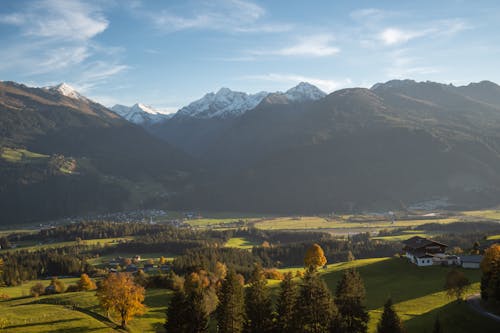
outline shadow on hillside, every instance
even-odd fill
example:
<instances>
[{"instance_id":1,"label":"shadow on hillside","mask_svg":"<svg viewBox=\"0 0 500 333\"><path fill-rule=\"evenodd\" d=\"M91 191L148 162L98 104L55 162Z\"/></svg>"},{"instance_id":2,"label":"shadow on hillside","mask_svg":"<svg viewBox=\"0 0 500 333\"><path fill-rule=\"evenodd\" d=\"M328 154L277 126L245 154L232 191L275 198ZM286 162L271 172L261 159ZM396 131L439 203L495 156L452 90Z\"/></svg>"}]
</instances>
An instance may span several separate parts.
<instances>
[{"instance_id":1,"label":"shadow on hillside","mask_svg":"<svg viewBox=\"0 0 500 333\"><path fill-rule=\"evenodd\" d=\"M455 301L448 304L405 321L404 324L409 333L421 333L432 332L436 318L438 317L444 332L463 333L477 332L486 333L497 333L499 328L498 323L490 319L481 316L468 307L465 301Z\"/></svg>"}]
</instances>

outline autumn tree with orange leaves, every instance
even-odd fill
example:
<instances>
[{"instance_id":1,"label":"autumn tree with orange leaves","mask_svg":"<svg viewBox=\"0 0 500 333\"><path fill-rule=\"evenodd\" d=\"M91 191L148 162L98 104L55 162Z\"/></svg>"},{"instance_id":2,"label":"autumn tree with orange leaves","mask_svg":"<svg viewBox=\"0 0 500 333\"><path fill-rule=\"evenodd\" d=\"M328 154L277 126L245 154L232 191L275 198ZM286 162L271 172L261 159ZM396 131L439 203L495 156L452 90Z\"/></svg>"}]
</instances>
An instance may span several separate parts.
<instances>
[{"instance_id":1,"label":"autumn tree with orange leaves","mask_svg":"<svg viewBox=\"0 0 500 333\"><path fill-rule=\"evenodd\" d=\"M121 328L126 328L127 324L134 316L143 314L145 311L145 306L143 303L145 296L145 289L141 286L135 284L132 276L126 273L111 273L101 283L96 294L102 307L110 314L119 318L121 323Z\"/></svg>"},{"instance_id":2,"label":"autumn tree with orange leaves","mask_svg":"<svg viewBox=\"0 0 500 333\"><path fill-rule=\"evenodd\" d=\"M307 267L307 268L311 267L315 269L319 267L321 267L325 265L327 261L326 257L325 257L323 249L319 245L315 243L307 250L304 260L305 267Z\"/></svg>"}]
</instances>

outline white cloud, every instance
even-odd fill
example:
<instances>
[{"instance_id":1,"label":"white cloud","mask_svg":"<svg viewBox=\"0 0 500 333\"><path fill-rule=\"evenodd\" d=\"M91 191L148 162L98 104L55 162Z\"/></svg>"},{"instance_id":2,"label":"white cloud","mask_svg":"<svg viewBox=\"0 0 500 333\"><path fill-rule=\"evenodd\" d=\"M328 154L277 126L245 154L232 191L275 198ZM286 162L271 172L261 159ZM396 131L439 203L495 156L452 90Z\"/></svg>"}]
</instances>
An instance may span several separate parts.
<instances>
[{"instance_id":1,"label":"white cloud","mask_svg":"<svg viewBox=\"0 0 500 333\"><path fill-rule=\"evenodd\" d=\"M301 82L307 82L316 86L322 90L326 92L331 92L343 88L347 87L352 85L352 81L348 78L338 81L326 79L305 76L301 75L293 74L286 74L268 73L270 74L257 75L253 75L242 77L242 79L247 80L269 81L273 82L286 83L291 85L293 84L297 84Z\"/></svg>"},{"instance_id":2,"label":"white cloud","mask_svg":"<svg viewBox=\"0 0 500 333\"><path fill-rule=\"evenodd\" d=\"M42 37L71 40L86 40L91 38L104 31L108 26L108 22L100 12L95 8L85 3L75 0L41 0L28 5L23 13L12 13L0 17L1 23L19 26L24 34L29 36Z\"/></svg>"},{"instance_id":3,"label":"white cloud","mask_svg":"<svg viewBox=\"0 0 500 333\"><path fill-rule=\"evenodd\" d=\"M250 53L257 55L269 55L292 56L303 56L322 57L335 55L340 52L339 48L332 45L331 43L334 39L334 37L330 35L321 34L319 35L300 38L297 43L290 46L274 50L254 51Z\"/></svg>"},{"instance_id":4,"label":"white cloud","mask_svg":"<svg viewBox=\"0 0 500 333\"><path fill-rule=\"evenodd\" d=\"M405 30L394 28L386 28L377 36L385 45L392 45L397 44L404 43L412 39L426 35L430 30L417 31L413 31Z\"/></svg>"},{"instance_id":5,"label":"white cloud","mask_svg":"<svg viewBox=\"0 0 500 333\"><path fill-rule=\"evenodd\" d=\"M24 76L31 80L38 75L52 75L58 77L63 77L65 81L70 81L84 92L128 68L117 61L117 56L122 50L115 47L104 46L94 42L93 38L107 29L108 21L105 17L102 8L95 3L92 5L88 2L77 0L41 0L28 3L18 12L0 15L0 24L6 24L18 27L19 31L15 42L0 49L0 70L20 72ZM97 56L105 60L97 61Z\"/></svg>"},{"instance_id":6,"label":"white cloud","mask_svg":"<svg viewBox=\"0 0 500 333\"><path fill-rule=\"evenodd\" d=\"M135 10L133 14L147 17L158 29L169 32L191 29L217 30L231 32L252 33L259 33L257 32L269 33L289 31L293 26L289 24L271 23L267 23L260 21L266 14L265 9L257 4L250 1L236 0L218 0L206 2L196 3L196 8L183 8L191 14L178 14L171 10L164 10L157 12L152 12L144 10L139 11Z\"/></svg>"},{"instance_id":7,"label":"white cloud","mask_svg":"<svg viewBox=\"0 0 500 333\"><path fill-rule=\"evenodd\" d=\"M471 27L464 21L460 19L451 19L449 20L442 20L426 23L425 28L415 29L405 29L392 27L386 28L377 35L377 39L381 41L386 45L391 45L402 44L416 38L425 37L443 37L450 36L467 29Z\"/></svg>"}]
</instances>

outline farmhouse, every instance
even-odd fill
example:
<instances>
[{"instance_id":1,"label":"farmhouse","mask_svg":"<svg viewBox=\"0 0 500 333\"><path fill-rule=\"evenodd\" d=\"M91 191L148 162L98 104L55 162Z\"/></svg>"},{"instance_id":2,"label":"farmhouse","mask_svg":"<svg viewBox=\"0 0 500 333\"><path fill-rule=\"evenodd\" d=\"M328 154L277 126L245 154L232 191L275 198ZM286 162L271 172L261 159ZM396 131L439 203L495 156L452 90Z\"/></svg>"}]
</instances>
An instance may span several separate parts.
<instances>
[{"instance_id":1,"label":"farmhouse","mask_svg":"<svg viewBox=\"0 0 500 333\"><path fill-rule=\"evenodd\" d=\"M461 259L461 263L463 268L467 268L478 269L480 268L480 264L483 258L483 256L481 255L470 255L466 256L462 256Z\"/></svg>"},{"instance_id":2,"label":"farmhouse","mask_svg":"<svg viewBox=\"0 0 500 333\"><path fill-rule=\"evenodd\" d=\"M419 236L415 236L411 238L402 242L404 245L403 249L407 258L413 263L419 266L430 266L434 264L434 257L438 254L444 254L447 247L447 245L425 238Z\"/></svg>"}]
</instances>

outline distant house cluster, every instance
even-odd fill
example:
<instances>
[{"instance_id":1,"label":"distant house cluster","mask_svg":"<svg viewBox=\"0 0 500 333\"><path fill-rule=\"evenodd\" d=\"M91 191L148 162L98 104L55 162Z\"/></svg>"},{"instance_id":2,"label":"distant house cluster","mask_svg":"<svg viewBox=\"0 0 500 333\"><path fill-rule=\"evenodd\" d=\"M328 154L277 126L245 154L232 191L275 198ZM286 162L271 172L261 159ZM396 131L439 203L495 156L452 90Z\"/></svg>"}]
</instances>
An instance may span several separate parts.
<instances>
[{"instance_id":1,"label":"distant house cluster","mask_svg":"<svg viewBox=\"0 0 500 333\"><path fill-rule=\"evenodd\" d=\"M473 255L459 256L445 253L448 246L442 243L419 236L415 236L402 242L404 246L403 249L406 257L411 262L421 267L426 266L438 265L447 266L461 266L466 268L479 269L483 255Z\"/></svg>"},{"instance_id":2,"label":"distant house cluster","mask_svg":"<svg viewBox=\"0 0 500 333\"><path fill-rule=\"evenodd\" d=\"M140 255L137 255L131 258L121 257L117 257L110 260L107 264L107 268L109 272L113 273L123 271L130 273L135 273L141 270L147 273L165 273L170 271L171 267L170 263L151 262L151 260L142 260Z\"/></svg>"}]
</instances>

